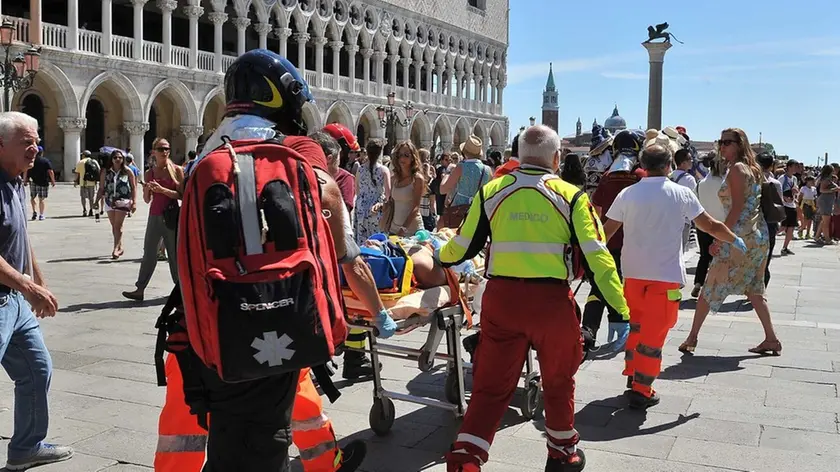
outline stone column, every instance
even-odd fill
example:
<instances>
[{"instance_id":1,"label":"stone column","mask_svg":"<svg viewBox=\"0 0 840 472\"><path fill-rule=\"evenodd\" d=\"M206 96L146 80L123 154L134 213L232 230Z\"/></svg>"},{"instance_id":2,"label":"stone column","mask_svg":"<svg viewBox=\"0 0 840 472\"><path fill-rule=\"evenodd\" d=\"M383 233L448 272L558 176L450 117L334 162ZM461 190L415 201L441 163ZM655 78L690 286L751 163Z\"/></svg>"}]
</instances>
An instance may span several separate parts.
<instances>
[{"instance_id":1,"label":"stone column","mask_svg":"<svg viewBox=\"0 0 840 472\"><path fill-rule=\"evenodd\" d=\"M75 166L79 162L81 153L81 133L85 128L87 124L86 119L82 118L68 117L59 117L57 121L58 126L64 131L64 149L62 173L64 181L73 181Z\"/></svg>"},{"instance_id":2,"label":"stone column","mask_svg":"<svg viewBox=\"0 0 840 472\"><path fill-rule=\"evenodd\" d=\"M452 136L440 136L440 140L441 146L443 152L451 152L452 150L454 135L454 130Z\"/></svg>"},{"instance_id":3,"label":"stone column","mask_svg":"<svg viewBox=\"0 0 840 472\"><path fill-rule=\"evenodd\" d=\"M498 83L499 83L498 79L495 78L491 80L491 88L490 92L491 98L491 104L494 105L493 110L495 110L495 106L497 103L497 97Z\"/></svg>"},{"instance_id":4,"label":"stone column","mask_svg":"<svg viewBox=\"0 0 840 472\"><path fill-rule=\"evenodd\" d=\"M203 126L193 126L187 125L180 127L180 131L185 135L186 139L186 146L185 153L196 150L198 143L198 139L203 133Z\"/></svg>"},{"instance_id":5,"label":"stone column","mask_svg":"<svg viewBox=\"0 0 840 472\"><path fill-rule=\"evenodd\" d=\"M111 54L112 17L112 4L111 0L102 0L102 10L101 14L102 22L101 54L108 56L112 55Z\"/></svg>"},{"instance_id":6,"label":"stone column","mask_svg":"<svg viewBox=\"0 0 840 472\"><path fill-rule=\"evenodd\" d=\"M285 28L279 27L274 30L279 39L279 55L287 58L287 49L288 39L292 34L292 30L289 28Z\"/></svg>"},{"instance_id":7,"label":"stone column","mask_svg":"<svg viewBox=\"0 0 840 472\"><path fill-rule=\"evenodd\" d=\"M316 84L319 88L324 86L323 72L324 64L324 47L329 41L324 37L317 36L312 40L315 45L315 60L316 80Z\"/></svg>"},{"instance_id":8,"label":"stone column","mask_svg":"<svg viewBox=\"0 0 840 472\"><path fill-rule=\"evenodd\" d=\"M424 64L421 58L417 63L415 67L415 75L414 79L416 92L415 101L420 102L422 101L422 68Z\"/></svg>"},{"instance_id":9,"label":"stone column","mask_svg":"<svg viewBox=\"0 0 840 472\"><path fill-rule=\"evenodd\" d=\"M403 72L404 87L403 88L403 100L407 101L410 100L410 79L409 75L410 71L410 66L413 61L411 58L402 58Z\"/></svg>"},{"instance_id":10,"label":"stone column","mask_svg":"<svg viewBox=\"0 0 840 472\"><path fill-rule=\"evenodd\" d=\"M373 49L367 48L361 50L363 57L363 91L365 95L370 95L370 84L371 80L370 75L370 59L374 53Z\"/></svg>"},{"instance_id":11,"label":"stone column","mask_svg":"<svg viewBox=\"0 0 840 472\"><path fill-rule=\"evenodd\" d=\"M144 6L148 0L132 0L133 8L133 32L134 36L133 40L133 58L136 60L143 60L143 16ZM78 41L78 32L74 35ZM75 0L71 0L71 4L74 3ZM79 21L76 17L76 23Z\"/></svg>"},{"instance_id":12,"label":"stone column","mask_svg":"<svg viewBox=\"0 0 840 472\"><path fill-rule=\"evenodd\" d=\"M650 65L649 74L649 87L648 118L647 129L654 129L661 130L662 124L662 102L663 80L663 66L665 53L671 46L671 42L662 42L658 43L648 42L641 43L648 52Z\"/></svg>"},{"instance_id":13,"label":"stone column","mask_svg":"<svg viewBox=\"0 0 840 472\"><path fill-rule=\"evenodd\" d=\"M356 93L355 82L356 84L356 69L355 60L356 54L359 49L358 45L354 44L348 44L345 48L348 54L348 58L349 92L352 93Z\"/></svg>"},{"instance_id":14,"label":"stone column","mask_svg":"<svg viewBox=\"0 0 840 472\"><path fill-rule=\"evenodd\" d=\"M294 36L295 41L297 42L298 52L298 60L299 64L297 65L301 76L305 76L306 62L306 54L305 56L307 42L311 39L311 35L307 33L299 33Z\"/></svg>"},{"instance_id":15,"label":"stone column","mask_svg":"<svg viewBox=\"0 0 840 472\"><path fill-rule=\"evenodd\" d=\"M37 46L42 44L42 35L41 12L41 0L30 0L30 17L29 40L30 43Z\"/></svg>"},{"instance_id":16,"label":"stone column","mask_svg":"<svg viewBox=\"0 0 840 472\"><path fill-rule=\"evenodd\" d=\"M267 36L269 32L273 29L272 25L268 23L258 23L254 26L254 30L258 33L259 37L259 48L263 49L267 49Z\"/></svg>"},{"instance_id":17,"label":"stone column","mask_svg":"<svg viewBox=\"0 0 840 472\"><path fill-rule=\"evenodd\" d=\"M393 54L387 57L390 59L389 75L390 73L390 84L391 88L390 90L396 93L397 89L397 67L400 56L397 54Z\"/></svg>"},{"instance_id":18,"label":"stone column","mask_svg":"<svg viewBox=\"0 0 840 472\"><path fill-rule=\"evenodd\" d=\"M222 49L223 45L222 26L228 19L228 15L226 13L218 12L213 12L208 15L208 19L213 23L214 27L214 70L218 73L223 73L222 64Z\"/></svg>"},{"instance_id":19,"label":"stone column","mask_svg":"<svg viewBox=\"0 0 840 472\"><path fill-rule=\"evenodd\" d=\"M333 41L329 43L329 47L332 49L333 55L332 54L333 62L333 90L341 90L340 83L340 72L341 54L341 50L344 44L342 41Z\"/></svg>"},{"instance_id":20,"label":"stone column","mask_svg":"<svg viewBox=\"0 0 840 472\"><path fill-rule=\"evenodd\" d=\"M238 17L231 20L237 30L237 54L240 55L244 54L246 50L246 41L245 32L247 28L251 23L251 19L244 17Z\"/></svg>"},{"instance_id":21,"label":"stone column","mask_svg":"<svg viewBox=\"0 0 840 472\"><path fill-rule=\"evenodd\" d=\"M451 108L453 107L454 99L452 91L454 85L455 95L458 95L458 90L460 87L460 82L456 76L455 70L450 66L447 70L447 74L449 78L448 101L447 105Z\"/></svg>"},{"instance_id":22,"label":"stone column","mask_svg":"<svg viewBox=\"0 0 840 472\"><path fill-rule=\"evenodd\" d=\"M380 96L384 96L384 61L387 56L387 53L382 51L376 51L374 54L374 58L376 70L376 81L377 79L376 95Z\"/></svg>"},{"instance_id":23,"label":"stone column","mask_svg":"<svg viewBox=\"0 0 840 472\"><path fill-rule=\"evenodd\" d=\"M442 98L444 90L444 86L443 77L444 66L442 61L436 61L435 71L437 78L437 90L436 92L439 97L436 104L442 105Z\"/></svg>"},{"instance_id":24,"label":"stone column","mask_svg":"<svg viewBox=\"0 0 840 472\"><path fill-rule=\"evenodd\" d=\"M135 164L141 172L145 169L144 142L144 135L149 129L149 123L145 122L123 122L124 129L130 134L129 145L133 152Z\"/></svg>"},{"instance_id":25,"label":"stone column","mask_svg":"<svg viewBox=\"0 0 840 472\"><path fill-rule=\"evenodd\" d=\"M69 0L68 5L68 26L67 49L71 51L78 51L78 8L79 0Z\"/></svg>"},{"instance_id":26,"label":"stone column","mask_svg":"<svg viewBox=\"0 0 840 472\"><path fill-rule=\"evenodd\" d=\"M160 9L162 13L163 37L162 60L163 65L171 65L171 39L172 13L177 7L177 0L158 0L157 5Z\"/></svg>"},{"instance_id":27,"label":"stone column","mask_svg":"<svg viewBox=\"0 0 840 472\"><path fill-rule=\"evenodd\" d=\"M193 69L197 69L198 43L198 20L204 13L204 8L197 6L185 6L183 10L189 19L189 44L190 50L189 67Z\"/></svg>"},{"instance_id":28,"label":"stone column","mask_svg":"<svg viewBox=\"0 0 840 472\"><path fill-rule=\"evenodd\" d=\"M425 103L431 103L432 99L431 99L433 91L433 70L434 64L431 62L425 62L426 72L426 80L427 86Z\"/></svg>"}]
</instances>

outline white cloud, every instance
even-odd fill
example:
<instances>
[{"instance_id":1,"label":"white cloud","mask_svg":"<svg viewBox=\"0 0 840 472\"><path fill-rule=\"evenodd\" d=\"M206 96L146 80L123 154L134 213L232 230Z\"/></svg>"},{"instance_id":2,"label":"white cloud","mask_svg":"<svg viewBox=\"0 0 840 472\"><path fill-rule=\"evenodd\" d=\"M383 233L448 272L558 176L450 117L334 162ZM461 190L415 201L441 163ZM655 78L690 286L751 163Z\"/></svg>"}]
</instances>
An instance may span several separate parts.
<instances>
[{"instance_id":1,"label":"white cloud","mask_svg":"<svg viewBox=\"0 0 840 472\"><path fill-rule=\"evenodd\" d=\"M837 47L832 47L824 49L819 50L810 54L810 55L815 56L840 56L840 46L835 46Z\"/></svg>"},{"instance_id":2,"label":"white cloud","mask_svg":"<svg viewBox=\"0 0 840 472\"><path fill-rule=\"evenodd\" d=\"M640 56L638 53L625 53L627 54L600 56L600 57L570 59L514 64L508 66L507 72L508 84L510 85L522 83L534 79L539 78L543 79L547 78L549 62L551 62L555 74L561 74L567 72L577 72L603 68L607 66L631 62L639 60Z\"/></svg>"},{"instance_id":3,"label":"white cloud","mask_svg":"<svg viewBox=\"0 0 840 472\"><path fill-rule=\"evenodd\" d=\"M648 75L644 74L627 72L602 72L601 75L602 77L610 79L629 80L644 80L648 78Z\"/></svg>"}]
</instances>

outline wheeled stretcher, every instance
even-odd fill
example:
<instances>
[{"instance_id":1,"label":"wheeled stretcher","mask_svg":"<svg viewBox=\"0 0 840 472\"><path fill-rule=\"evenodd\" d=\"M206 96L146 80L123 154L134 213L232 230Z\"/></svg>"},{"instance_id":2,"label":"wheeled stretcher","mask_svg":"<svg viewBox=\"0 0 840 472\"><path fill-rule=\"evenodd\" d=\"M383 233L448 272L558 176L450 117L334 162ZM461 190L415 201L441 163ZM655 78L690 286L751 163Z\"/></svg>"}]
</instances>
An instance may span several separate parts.
<instances>
[{"instance_id":1,"label":"wheeled stretcher","mask_svg":"<svg viewBox=\"0 0 840 472\"><path fill-rule=\"evenodd\" d=\"M465 372L472 369L472 364L462 360L461 330L465 327L469 330L478 328L472 326L469 307L462 304L447 304L428 312L412 315L397 322L398 327L397 336L427 325L429 330L425 343L418 349L377 341L375 334L375 329L369 315L358 310L350 310L349 326L367 331L368 347L362 350L350 349L370 354L374 368L373 389L373 403L369 415L370 428L378 435L386 435L392 428L396 415L393 399L452 411L457 418L463 416L466 410ZM382 377L379 369L380 357L386 357L416 361L420 371L429 372L437 359L447 362L447 372L444 387L445 401L386 390L382 384ZM533 351L529 351L524 374L525 399L520 408L525 419L533 419L541 407L542 395L539 372L534 367ZM461 288L464 301L469 300L470 284L468 280ZM442 353L438 348L445 337L447 349Z\"/></svg>"}]
</instances>

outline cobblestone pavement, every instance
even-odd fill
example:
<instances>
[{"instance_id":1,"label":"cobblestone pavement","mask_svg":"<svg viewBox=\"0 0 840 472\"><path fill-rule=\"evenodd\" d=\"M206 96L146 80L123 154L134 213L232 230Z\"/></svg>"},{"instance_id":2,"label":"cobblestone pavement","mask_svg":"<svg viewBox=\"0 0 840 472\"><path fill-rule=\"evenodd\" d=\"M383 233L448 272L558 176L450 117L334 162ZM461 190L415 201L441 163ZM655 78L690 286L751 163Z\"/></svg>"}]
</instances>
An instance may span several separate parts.
<instances>
[{"instance_id":1,"label":"cobblestone pavement","mask_svg":"<svg viewBox=\"0 0 840 472\"><path fill-rule=\"evenodd\" d=\"M577 377L577 423L588 457L588 472L646 471L705 472L724 470L766 472L798 470L836 471L840 462L840 437L838 430L840 367L840 267L837 250L796 241L792 246L796 256L774 258L769 302L784 349L782 357L759 359L746 351L762 339L761 329L750 307L732 298L720 315L709 318L701 334L699 347L695 356L682 359L676 349L690 327L693 301L686 301L664 351L664 372L657 384L663 402L645 414L625 410L621 359L587 362ZM51 391L50 441L75 446L78 455L70 461L36 470L70 472L137 472L151 470L156 440L156 425L165 390L156 386L153 364L154 320L171 286L166 268L159 267L142 305L123 300L119 292L132 288L138 271L147 205L126 222L125 255L118 261L110 261L111 236L108 222L81 217L76 189L61 185L51 192L46 221L30 222L31 239L50 287L62 305L58 316L41 323L55 367ZM369 454L362 469L369 472L443 471L442 458L459 425L449 412L397 401L397 418L390 436L376 437L368 427L368 414L371 404L371 384L363 383L345 387L341 399L326 409L343 441L353 438L369 439ZM525 422L516 407L522 400L518 395L496 438L487 472L542 470L546 454L541 421ZM384 359L385 388L443 399L444 365L422 374L411 361ZM4 374L0 380L0 460L5 461L5 447L12 432L12 384ZM417 347L423 343L425 332L416 331L397 340L401 345ZM578 297L582 300L588 289L584 287Z\"/></svg>"}]
</instances>

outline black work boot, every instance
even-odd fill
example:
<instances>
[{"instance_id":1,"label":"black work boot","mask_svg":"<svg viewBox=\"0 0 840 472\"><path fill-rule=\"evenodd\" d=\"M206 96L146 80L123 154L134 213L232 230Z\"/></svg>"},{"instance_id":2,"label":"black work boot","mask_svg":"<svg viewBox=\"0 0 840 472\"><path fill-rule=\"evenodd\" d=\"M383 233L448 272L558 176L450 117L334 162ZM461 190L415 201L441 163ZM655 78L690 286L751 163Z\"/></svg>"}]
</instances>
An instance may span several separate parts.
<instances>
[{"instance_id":1,"label":"black work boot","mask_svg":"<svg viewBox=\"0 0 840 472\"><path fill-rule=\"evenodd\" d=\"M654 392L651 397L647 397L639 392L635 391L631 391L628 395L629 399L629 406L631 409L644 410L651 407L658 405L660 403L660 399L656 393Z\"/></svg>"},{"instance_id":2,"label":"black work boot","mask_svg":"<svg viewBox=\"0 0 840 472\"><path fill-rule=\"evenodd\" d=\"M474 363L474 357L477 346L479 341L480 333L475 333L475 334L462 338L462 344L465 351L469 354L470 358L470 363Z\"/></svg>"},{"instance_id":3,"label":"black work boot","mask_svg":"<svg viewBox=\"0 0 840 472\"><path fill-rule=\"evenodd\" d=\"M363 353L351 351L346 351L344 355L344 362L343 366L342 377L347 380L354 380L362 378L372 377L374 373L372 363Z\"/></svg>"},{"instance_id":4,"label":"black work boot","mask_svg":"<svg viewBox=\"0 0 840 472\"><path fill-rule=\"evenodd\" d=\"M356 440L349 443L341 449L341 461L337 472L354 472L360 467L363 462L366 455L366 443L360 440Z\"/></svg>"},{"instance_id":5,"label":"black work boot","mask_svg":"<svg viewBox=\"0 0 840 472\"><path fill-rule=\"evenodd\" d=\"M546 463L545 472L579 472L583 470L586 464L586 459L583 450L578 447L575 453L570 457L563 459L556 459L549 456Z\"/></svg>"}]
</instances>

